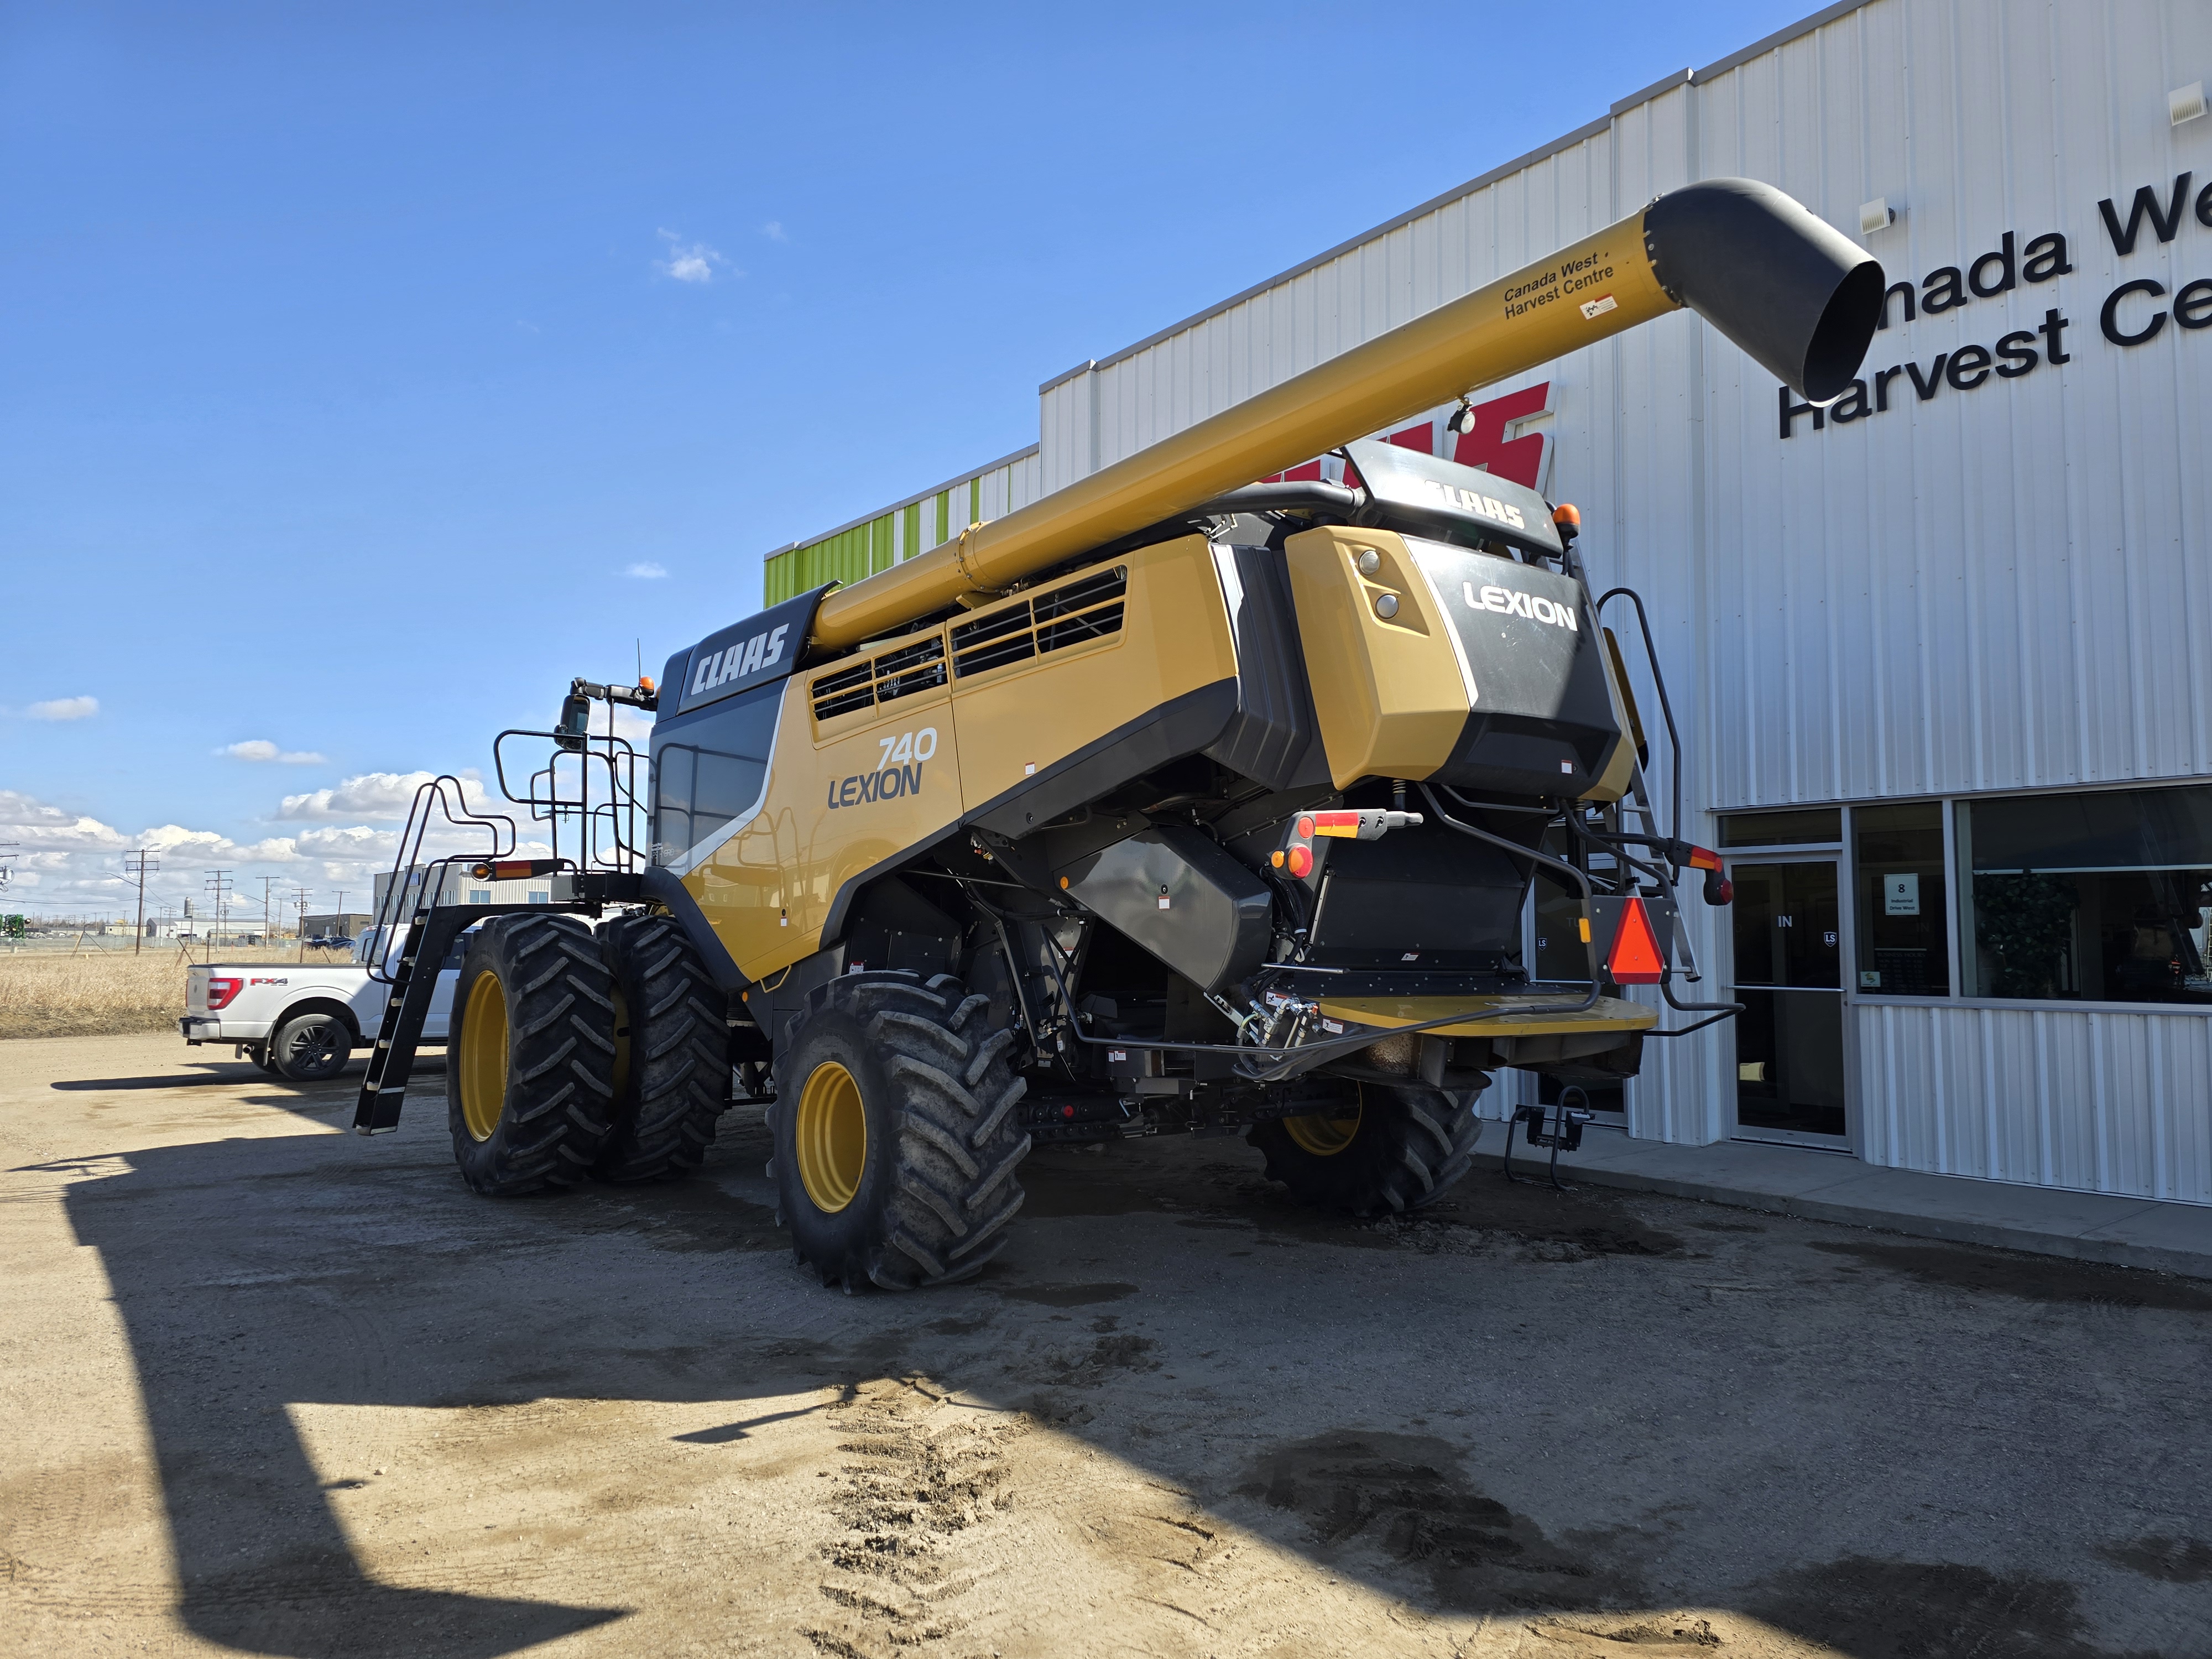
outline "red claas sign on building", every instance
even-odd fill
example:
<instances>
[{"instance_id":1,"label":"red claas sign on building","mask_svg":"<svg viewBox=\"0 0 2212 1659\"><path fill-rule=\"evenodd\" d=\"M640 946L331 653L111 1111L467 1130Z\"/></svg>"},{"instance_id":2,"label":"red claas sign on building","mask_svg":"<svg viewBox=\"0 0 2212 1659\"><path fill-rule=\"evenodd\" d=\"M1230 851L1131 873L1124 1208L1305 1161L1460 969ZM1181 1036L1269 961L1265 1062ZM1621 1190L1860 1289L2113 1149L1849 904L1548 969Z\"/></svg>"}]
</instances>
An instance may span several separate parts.
<instances>
[{"instance_id":1,"label":"red claas sign on building","mask_svg":"<svg viewBox=\"0 0 2212 1659\"><path fill-rule=\"evenodd\" d=\"M1547 478L1552 434L1543 430L1508 436L1514 424L1548 412L1552 384L1546 382L1472 405L1472 428L1464 434L1452 432L1443 423L1457 405L1444 406L1418 422L1378 436L1392 443L1456 461L1541 492ZM1342 463L1333 457L1311 461L1261 482L1325 478L1336 483Z\"/></svg>"}]
</instances>

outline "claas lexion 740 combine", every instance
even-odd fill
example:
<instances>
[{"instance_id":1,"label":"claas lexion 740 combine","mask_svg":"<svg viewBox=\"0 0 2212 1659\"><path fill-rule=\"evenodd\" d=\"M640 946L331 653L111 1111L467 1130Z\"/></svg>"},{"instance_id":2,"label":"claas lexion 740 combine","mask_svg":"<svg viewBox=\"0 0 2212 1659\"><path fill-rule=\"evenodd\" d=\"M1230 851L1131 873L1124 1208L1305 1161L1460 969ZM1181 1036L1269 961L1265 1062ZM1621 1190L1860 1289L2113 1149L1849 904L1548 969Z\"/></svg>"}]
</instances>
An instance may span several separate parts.
<instances>
[{"instance_id":1,"label":"claas lexion 740 combine","mask_svg":"<svg viewBox=\"0 0 2212 1659\"><path fill-rule=\"evenodd\" d=\"M465 939L447 1063L448 1119L460 1168L479 1192L674 1175L696 1166L733 1100L766 1103L782 1226L823 1282L908 1288L972 1274L1000 1249L1023 1200L1018 1166L1038 1141L1179 1131L1245 1133L1299 1200L1361 1215L1417 1209L1468 1168L1479 1093L1499 1067L1532 1068L1566 1087L1634 1075L1646 1042L1727 1015L1731 1005L1680 999L1693 970L1677 927L1677 881L1702 868L1706 902L1726 902L1717 864L1646 797L1644 726L1576 547L1576 514L1507 481L1360 435L1686 305L1813 404L1845 390L1875 329L1884 279L1873 259L1784 194L1748 180L1692 185L1546 260L1446 305L1020 510L861 581L795 597L675 655L659 687L574 686L546 771L514 799L585 832L649 811L650 851L518 861L507 829L474 873L544 880L538 904L453 906L438 865L386 921L410 922L356 1118L364 1133L393 1128L435 965ZM1539 872L1577 905L1583 972L1541 983L1522 952L1522 913ZM630 788L629 745L589 729L598 699L653 709L648 793ZM564 764L615 781L598 807L545 786ZM1345 483L1251 481L1338 453ZM1668 1014L1616 992L1657 986Z\"/></svg>"}]
</instances>

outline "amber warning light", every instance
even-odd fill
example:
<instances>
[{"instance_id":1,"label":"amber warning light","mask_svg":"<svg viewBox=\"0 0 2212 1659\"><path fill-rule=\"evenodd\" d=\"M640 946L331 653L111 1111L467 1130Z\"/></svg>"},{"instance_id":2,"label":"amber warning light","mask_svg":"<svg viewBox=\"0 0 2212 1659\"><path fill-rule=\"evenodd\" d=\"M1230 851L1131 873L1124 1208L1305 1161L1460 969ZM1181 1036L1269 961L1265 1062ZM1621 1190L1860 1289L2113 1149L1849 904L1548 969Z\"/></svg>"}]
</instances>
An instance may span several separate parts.
<instances>
[{"instance_id":1,"label":"amber warning light","mask_svg":"<svg viewBox=\"0 0 2212 1659\"><path fill-rule=\"evenodd\" d=\"M562 867L559 860L489 860L475 863L468 866L468 873L472 879L485 881L527 878L552 873Z\"/></svg>"},{"instance_id":2,"label":"amber warning light","mask_svg":"<svg viewBox=\"0 0 2212 1659\"><path fill-rule=\"evenodd\" d=\"M1303 880L1313 872L1317 862L1314 842L1317 838L1378 840L1390 830L1422 824L1422 814L1395 810L1363 810L1339 809L1300 813L1286 825L1284 845L1270 856L1272 866Z\"/></svg>"}]
</instances>

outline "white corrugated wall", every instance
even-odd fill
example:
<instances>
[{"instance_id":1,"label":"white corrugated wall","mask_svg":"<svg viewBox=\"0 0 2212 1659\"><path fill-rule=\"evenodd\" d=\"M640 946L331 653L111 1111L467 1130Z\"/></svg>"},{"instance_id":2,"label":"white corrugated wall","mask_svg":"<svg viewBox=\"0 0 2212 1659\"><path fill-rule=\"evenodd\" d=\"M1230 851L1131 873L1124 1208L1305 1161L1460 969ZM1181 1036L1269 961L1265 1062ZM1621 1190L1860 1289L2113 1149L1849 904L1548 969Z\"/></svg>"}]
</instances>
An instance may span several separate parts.
<instances>
[{"instance_id":1,"label":"white corrugated wall","mask_svg":"<svg viewBox=\"0 0 2212 1659\"><path fill-rule=\"evenodd\" d=\"M2096 205L2192 170L2191 197L2212 179L2212 118L2170 127L2167 91L2212 74L2212 8L2199 1L1870 0L1756 53L1632 100L1565 145L1042 391L1037 488L1056 489L1702 177L1742 174L1774 183L1855 236L1860 203L1886 197L1902 216L1867 240L1896 281L2055 229L2066 235L2073 273L1878 334L1869 370L2035 327L2056 304L2072 362L1922 402L1898 380L1888 413L1781 440L1774 381L1694 318L1674 317L1551 365L1556 440L1551 493L1582 506L1594 580L1631 583L1645 593L1690 751L1685 799L1703 811L2212 775L2211 329L2121 349L2100 336L2098 310L2118 282L2212 277L2212 231L2189 216L2172 241L2115 255ZM2212 1030L2203 1014L1854 1002L1860 1152L1871 1163L2212 1203ZM1733 1042L1727 1029L1654 1045L1628 1099L1632 1132L1674 1140L1716 1139L1732 1122ZM1727 981L1726 937L1691 905L1709 988Z\"/></svg>"}]
</instances>

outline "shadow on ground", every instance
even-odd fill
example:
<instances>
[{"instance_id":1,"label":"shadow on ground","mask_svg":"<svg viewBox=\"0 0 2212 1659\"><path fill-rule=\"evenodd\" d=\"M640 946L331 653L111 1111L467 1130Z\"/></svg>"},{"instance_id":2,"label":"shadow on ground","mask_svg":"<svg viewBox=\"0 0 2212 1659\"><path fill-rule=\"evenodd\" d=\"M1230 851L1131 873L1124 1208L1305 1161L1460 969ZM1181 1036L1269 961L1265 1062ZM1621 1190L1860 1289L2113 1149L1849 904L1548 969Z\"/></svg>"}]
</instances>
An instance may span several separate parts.
<instances>
[{"instance_id":1,"label":"shadow on ground","mask_svg":"<svg viewBox=\"0 0 2212 1659\"><path fill-rule=\"evenodd\" d=\"M500 1655L625 1615L626 1607L429 1592L377 1583L357 1563L287 1408L303 1402L466 1409L543 1400L743 1402L906 1375L1017 1407L1154 1472L1213 1510L1382 1590L1450 1613L1607 1617L1610 1641L1711 1644L1695 1630L1638 1624L1638 1608L1730 1607L1861 1659L1981 1654L2083 1659L2108 1652L2083 1587L2094 1565L2112 1595L2202 1595L2212 1550L2185 1527L2146 1528L2153 1512L2197 1513L2207 1470L2197 1407L2205 1304L2122 1271L2056 1267L1678 1203L1472 1180L1423 1219L1361 1228L1294 1209L1238 1145L1157 1143L1033 1159L1027 1217L1008 1256L975 1284L928 1295L843 1298L800 1277L764 1203L760 1129L732 1116L703 1176L665 1189L595 1189L501 1203L469 1195L450 1165L434 1079L399 1137L285 1136L167 1148L63 1170L76 1237L100 1251L137 1365L191 1631L235 1649L320 1659L359 1654ZM804 1413L770 1408L676 1437L713 1448ZM343 1123L350 1089L291 1093L301 1115ZM2136 1413L2132 1440L2107 1432L2119 1412ZM128 1078L75 1087L169 1086Z\"/></svg>"}]
</instances>

